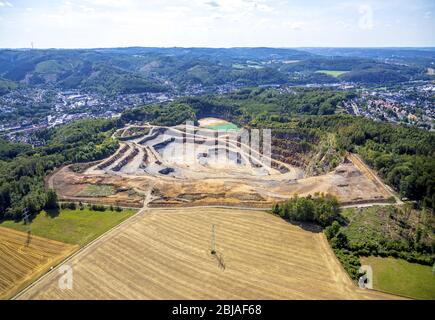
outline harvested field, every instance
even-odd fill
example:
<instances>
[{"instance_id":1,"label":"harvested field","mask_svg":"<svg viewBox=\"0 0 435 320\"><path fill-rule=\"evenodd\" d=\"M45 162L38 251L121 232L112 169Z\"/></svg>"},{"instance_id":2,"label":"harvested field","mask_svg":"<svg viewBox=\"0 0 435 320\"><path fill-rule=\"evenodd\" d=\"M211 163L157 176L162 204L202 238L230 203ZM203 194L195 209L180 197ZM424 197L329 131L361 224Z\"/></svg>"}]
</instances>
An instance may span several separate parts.
<instances>
[{"instance_id":1,"label":"harvested field","mask_svg":"<svg viewBox=\"0 0 435 320\"><path fill-rule=\"evenodd\" d=\"M73 290L60 290L57 285L59 274L55 272L50 273L18 296L19 299L376 299L395 298L390 295L359 289L352 283L336 259L322 233L311 231L309 226L296 226L268 213L244 210L206 208L191 209L145 210L101 238L65 263L73 268L74 284ZM211 230L214 223L216 232L216 255L211 254Z\"/></svg>"},{"instance_id":2,"label":"harvested field","mask_svg":"<svg viewBox=\"0 0 435 320\"><path fill-rule=\"evenodd\" d=\"M0 299L8 299L45 272L78 249L79 245L72 245L36 236L26 233L6 228L0 227Z\"/></svg>"}]
</instances>

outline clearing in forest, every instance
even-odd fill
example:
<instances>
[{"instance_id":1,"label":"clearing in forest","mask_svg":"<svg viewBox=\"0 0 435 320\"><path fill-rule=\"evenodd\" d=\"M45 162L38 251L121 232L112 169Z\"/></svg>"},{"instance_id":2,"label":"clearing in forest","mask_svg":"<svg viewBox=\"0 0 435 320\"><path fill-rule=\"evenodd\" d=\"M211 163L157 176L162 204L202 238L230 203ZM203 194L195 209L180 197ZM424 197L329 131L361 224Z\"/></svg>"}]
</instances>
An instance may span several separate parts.
<instances>
[{"instance_id":1,"label":"clearing in forest","mask_svg":"<svg viewBox=\"0 0 435 320\"><path fill-rule=\"evenodd\" d=\"M350 72L348 71L344 71L328 70L319 70L315 72L318 73L320 73L328 75L334 77L338 77L344 74Z\"/></svg>"}]
</instances>

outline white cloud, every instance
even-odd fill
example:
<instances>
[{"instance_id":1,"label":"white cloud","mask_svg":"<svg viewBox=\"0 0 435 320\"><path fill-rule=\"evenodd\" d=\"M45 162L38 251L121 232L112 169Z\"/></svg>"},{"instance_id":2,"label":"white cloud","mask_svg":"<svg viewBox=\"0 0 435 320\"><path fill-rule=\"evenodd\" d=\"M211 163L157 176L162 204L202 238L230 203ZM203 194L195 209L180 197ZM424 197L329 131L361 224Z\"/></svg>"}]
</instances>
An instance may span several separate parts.
<instances>
[{"instance_id":1,"label":"white cloud","mask_svg":"<svg viewBox=\"0 0 435 320\"><path fill-rule=\"evenodd\" d=\"M325 5L318 0L312 2L305 0L125 0L96 0L26 1L0 0L0 14L2 18L0 25L0 47L13 47L28 46L29 41L35 41L39 47L88 47L131 46L137 45L148 46L216 46L222 47L235 46L314 46L400 45L417 43L433 45L433 37L428 26L433 19L434 5L421 5L417 8L404 0L398 0L400 6L393 0L378 1L370 0L349 1L337 0ZM12 10L7 10L11 1L16 7ZM33 7L33 12L27 12L25 7ZM376 28L376 33L367 31Z\"/></svg>"},{"instance_id":2,"label":"white cloud","mask_svg":"<svg viewBox=\"0 0 435 320\"><path fill-rule=\"evenodd\" d=\"M244 12L249 11L272 12L275 10L271 6L267 5L265 1L261 0L207 0L205 1L201 1L202 4L214 10L219 10L225 12Z\"/></svg>"},{"instance_id":3,"label":"white cloud","mask_svg":"<svg viewBox=\"0 0 435 320\"><path fill-rule=\"evenodd\" d=\"M351 24L342 20L338 20L337 22L336 20L336 25L340 28L346 30L352 29L351 28Z\"/></svg>"},{"instance_id":4,"label":"white cloud","mask_svg":"<svg viewBox=\"0 0 435 320\"><path fill-rule=\"evenodd\" d=\"M208 5L212 7L216 8L220 6L218 2L216 1L207 1L203 3L206 5Z\"/></svg>"},{"instance_id":5,"label":"white cloud","mask_svg":"<svg viewBox=\"0 0 435 320\"><path fill-rule=\"evenodd\" d=\"M133 3L129 0L85 0L90 6L104 7L123 8L130 6Z\"/></svg>"},{"instance_id":6,"label":"white cloud","mask_svg":"<svg viewBox=\"0 0 435 320\"><path fill-rule=\"evenodd\" d=\"M285 25L291 29L294 30L302 30L304 25L304 23L303 22L295 21L293 22L287 22Z\"/></svg>"},{"instance_id":7,"label":"white cloud","mask_svg":"<svg viewBox=\"0 0 435 320\"><path fill-rule=\"evenodd\" d=\"M183 13L188 13L192 12L192 9L190 7L186 6L169 6L165 7L165 10L170 12Z\"/></svg>"},{"instance_id":8,"label":"white cloud","mask_svg":"<svg viewBox=\"0 0 435 320\"><path fill-rule=\"evenodd\" d=\"M359 21L358 22L358 26L363 30L372 30L374 26L374 19L373 8L369 5L365 4L360 6L359 7L358 11L360 15Z\"/></svg>"},{"instance_id":9,"label":"white cloud","mask_svg":"<svg viewBox=\"0 0 435 320\"><path fill-rule=\"evenodd\" d=\"M0 1L0 7L13 7L13 6L10 2L6 1Z\"/></svg>"}]
</instances>

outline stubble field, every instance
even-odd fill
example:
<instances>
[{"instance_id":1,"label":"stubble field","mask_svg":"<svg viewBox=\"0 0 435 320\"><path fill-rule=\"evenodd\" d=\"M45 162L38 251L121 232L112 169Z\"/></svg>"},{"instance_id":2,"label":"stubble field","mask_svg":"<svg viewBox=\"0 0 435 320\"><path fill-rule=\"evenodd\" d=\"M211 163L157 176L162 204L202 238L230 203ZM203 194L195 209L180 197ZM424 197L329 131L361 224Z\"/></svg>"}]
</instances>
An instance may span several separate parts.
<instances>
[{"instance_id":1,"label":"stubble field","mask_svg":"<svg viewBox=\"0 0 435 320\"><path fill-rule=\"evenodd\" d=\"M145 210L101 238L66 262L73 270L73 290L62 290L57 287L59 272L50 273L20 295L19 299L362 299L391 298L392 296L358 289L349 279L331 251L322 233L291 224L273 215L258 211L210 208L189 209L153 209ZM211 254L212 225L215 225L216 255Z\"/></svg>"},{"instance_id":2,"label":"stubble field","mask_svg":"<svg viewBox=\"0 0 435 320\"><path fill-rule=\"evenodd\" d=\"M36 278L68 256L78 249L79 245L71 245L27 234L27 233L1 227L0 228L0 299L6 299L10 297L19 290L23 288Z\"/></svg>"}]
</instances>

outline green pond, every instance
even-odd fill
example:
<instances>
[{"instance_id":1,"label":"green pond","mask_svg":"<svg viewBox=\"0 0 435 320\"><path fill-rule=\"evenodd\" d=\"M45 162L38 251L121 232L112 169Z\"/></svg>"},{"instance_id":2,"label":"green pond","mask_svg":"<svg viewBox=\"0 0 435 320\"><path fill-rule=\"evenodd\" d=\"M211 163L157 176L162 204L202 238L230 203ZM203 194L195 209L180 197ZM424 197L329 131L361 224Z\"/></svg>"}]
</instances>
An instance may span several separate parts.
<instances>
[{"instance_id":1,"label":"green pond","mask_svg":"<svg viewBox=\"0 0 435 320\"><path fill-rule=\"evenodd\" d=\"M214 130L229 131L238 131L239 129L235 124L231 123L222 123L220 124L212 125L208 126L204 126L205 128Z\"/></svg>"}]
</instances>

